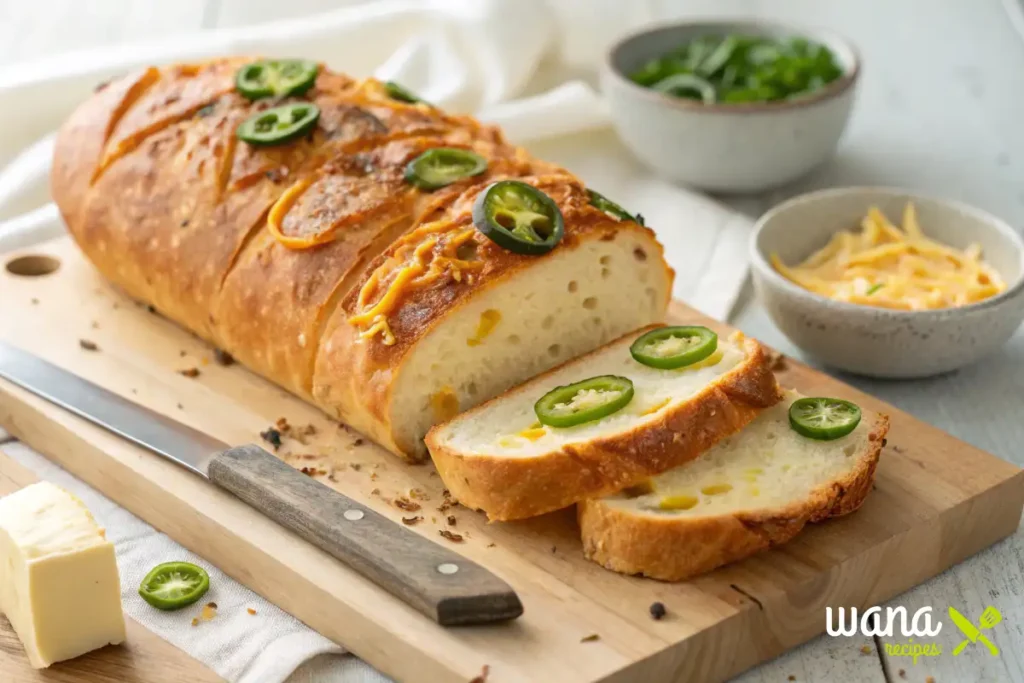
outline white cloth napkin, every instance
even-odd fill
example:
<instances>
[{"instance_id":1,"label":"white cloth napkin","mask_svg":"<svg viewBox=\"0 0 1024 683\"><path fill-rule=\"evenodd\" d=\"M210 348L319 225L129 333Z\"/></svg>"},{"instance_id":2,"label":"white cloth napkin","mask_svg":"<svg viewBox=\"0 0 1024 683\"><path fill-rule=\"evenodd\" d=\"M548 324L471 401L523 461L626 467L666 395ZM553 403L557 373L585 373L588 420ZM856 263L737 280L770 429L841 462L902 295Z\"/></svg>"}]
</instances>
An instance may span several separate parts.
<instances>
[{"instance_id":1,"label":"white cloth napkin","mask_svg":"<svg viewBox=\"0 0 1024 683\"><path fill-rule=\"evenodd\" d=\"M645 1L593 0L380 0L349 5L323 14L234 29L203 32L184 38L93 50L0 69L0 205L0 252L60 234L64 229L48 196L47 181L53 131L97 83L137 65L230 54L296 55L322 60L341 71L398 80L429 100L449 108L476 112L481 119L502 124L512 140L525 145L539 156L564 165L629 210L642 213L658 235L677 274L674 294L714 317L727 318L745 279L748 219L700 195L658 179L638 165L612 134L604 104L589 84L589 75L545 91L543 84L559 82L561 73L593 69L603 47L616 35L652 18ZM172 559L199 559L24 446L9 449L17 459L41 476L77 492L106 526L118 549L126 611L137 621L211 667L227 680L248 683L281 683L292 673L291 683L374 683L387 679L354 658L312 658L342 650L200 560L214 579L210 597L220 608L215 621L190 627L196 608L168 615L151 609L134 594L139 581L152 565Z\"/></svg>"}]
</instances>

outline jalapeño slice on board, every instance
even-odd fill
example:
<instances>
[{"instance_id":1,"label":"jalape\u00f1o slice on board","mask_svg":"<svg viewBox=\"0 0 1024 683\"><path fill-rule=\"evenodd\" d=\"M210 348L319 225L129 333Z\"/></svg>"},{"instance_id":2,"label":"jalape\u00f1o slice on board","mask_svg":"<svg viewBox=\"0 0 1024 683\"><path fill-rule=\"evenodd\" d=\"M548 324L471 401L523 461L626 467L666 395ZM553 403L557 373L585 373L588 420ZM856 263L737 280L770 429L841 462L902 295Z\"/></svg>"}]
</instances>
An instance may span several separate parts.
<instances>
[{"instance_id":1,"label":"jalape\u00f1o slice on board","mask_svg":"<svg viewBox=\"0 0 1024 683\"><path fill-rule=\"evenodd\" d=\"M236 88L242 95L251 100L269 97L278 97L303 94L312 87L316 79L319 68L316 62L297 59L282 59L278 60L262 60L250 63L240 68L236 74Z\"/></svg>"},{"instance_id":2,"label":"jalape\u00f1o slice on board","mask_svg":"<svg viewBox=\"0 0 1024 683\"><path fill-rule=\"evenodd\" d=\"M441 147L425 151L410 162L405 169L405 180L411 184L426 190L435 190L451 184L461 179L482 174L487 168L487 159L471 151L455 148Z\"/></svg>"},{"instance_id":3,"label":"jalape\u00f1o slice on board","mask_svg":"<svg viewBox=\"0 0 1024 683\"><path fill-rule=\"evenodd\" d=\"M210 583L208 574L204 569L188 562L167 562L154 567L141 582L139 589L140 596L153 607L163 610L175 610L194 603L208 591Z\"/></svg>"},{"instance_id":4,"label":"jalape\u00f1o slice on board","mask_svg":"<svg viewBox=\"0 0 1024 683\"><path fill-rule=\"evenodd\" d=\"M600 419L620 410L630 403L634 395L633 382L627 378L613 375L604 375L595 377L568 385L557 387L543 396L534 406L535 412L541 423L558 428L569 427Z\"/></svg>"},{"instance_id":5,"label":"jalape\u00f1o slice on board","mask_svg":"<svg viewBox=\"0 0 1024 683\"><path fill-rule=\"evenodd\" d=\"M685 367L705 359L716 351L718 339L717 334L704 326L670 326L656 329L646 333L637 339L630 347L630 352L635 360L647 366L662 369L673 369Z\"/></svg>"},{"instance_id":6,"label":"jalape\u00f1o slice on board","mask_svg":"<svg viewBox=\"0 0 1024 683\"><path fill-rule=\"evenodd\" d=\"M254 145L268 146L282 144L302 136L314 128L320 115L320 110L316 105L309 103L293 103L272 108L253 115L237 127L236 134L239 139Z\"/></svg>"},{"instance_id":7,"label":"jalape\u00f1o slice on board","mask_svg":"<svg viewBox=\"0 0 1024 683\"><path fill-rule=\"evenodd\" d=\"M562 239L564 232L563 216L556 203L546 194L530 185L519 181L506 180L492 183L475 199L472 214L475 227L492 241L504 248L519 254L532 255L542 255L552 250Z\"/></svg>"},{"instance_id":8,"label":"jalape\u00f1o slice on board","mask_svg":"<svg viewBox=\"0 0 1024 683\"><path fill-rule=\"evenodd\" d=\"M857 405L841 399L822 397L805 397L794 402L789 408L789 420L793 430L805 437L818 440L834 440L847 435L855 429L861 420L861 410Z\"/></svg>"}]
</instances>

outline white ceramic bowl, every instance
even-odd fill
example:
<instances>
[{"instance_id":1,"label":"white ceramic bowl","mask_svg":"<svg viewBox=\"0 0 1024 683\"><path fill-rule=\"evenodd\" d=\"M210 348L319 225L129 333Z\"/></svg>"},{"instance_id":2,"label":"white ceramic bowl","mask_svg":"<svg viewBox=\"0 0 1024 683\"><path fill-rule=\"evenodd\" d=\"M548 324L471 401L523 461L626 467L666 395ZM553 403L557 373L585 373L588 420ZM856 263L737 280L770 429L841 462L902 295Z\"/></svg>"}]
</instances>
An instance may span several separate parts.
<instances>
[{"instance_id":1,"label":"white ceramic bowl","mask_svg":"<svg viewBox=\"0 0 1024 683\"><path fill-rule=\"evenodd\" d=\"M1006 222L973 207L894 189L871 188L848 188L815 192L791 199L768 212L758 222L751 240L751 263L755 289L775 324L796 345L813 358L841 370L880 378L917 378L943 373L974 362L1005 344L1024 319L1024 241ZM786 264L797 264L826 243L833 233L857 227L870 207L877 207L898 225L906 202L914 202L924 235L959 249L975 242L981 244L984 260L1003 276L1008 288L998 296L964 307L922 311L899 311L835 301L808 291L785 278L770 265L769 256L775 251Z\"/></svg>"},{"instance_id":2,"label":"white ceramic bowl","mask_svg":"<svg viewBox=\"0 0 1024 683\"><path fill-rule=\"evenodd\" d=\"M671 179L703 190L726 192L754 192L781 185L801 176L827 159L834 151L850 116L860 67L856 52L849 42L829 32L758 22L705 22L696 21L651 28L625 38L609 49L601 74L601 82L618 134L640 160ZM730 32L784 38L802 36L829 47L845 74L807 98L773 103L730 104L706 104L663 94L632 82L627 76L650 60L659 57L700 36L710 34L726 35Z\"/></svg>"}]
</instances>

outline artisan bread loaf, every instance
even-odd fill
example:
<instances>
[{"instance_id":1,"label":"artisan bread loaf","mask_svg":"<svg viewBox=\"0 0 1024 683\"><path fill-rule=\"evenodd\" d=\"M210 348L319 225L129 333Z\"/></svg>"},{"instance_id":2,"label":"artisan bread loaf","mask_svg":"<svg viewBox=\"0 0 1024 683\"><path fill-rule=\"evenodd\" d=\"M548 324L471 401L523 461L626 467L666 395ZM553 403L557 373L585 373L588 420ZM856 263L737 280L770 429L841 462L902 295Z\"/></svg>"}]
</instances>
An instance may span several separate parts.
<instances>
[{"instance_id":1,"label":"artisan bread loaf","mask_svg":"<svg viewBox=\"0 0 1024 683\"><path fill-rule=\"evenodd\" d=\"M887 417L865 414L854 432L833 441L817 441L800 435L789 427L788 408L800 395L786 391L786 400L765 411L737 434L723 440L695 460L612 496L580 502L578 511L585 556L614 571L672 581L686 579L790 540L807 524L856 511L871 490L875 469L888 427Z\"/></svg>"},{"instance_id":2,"label":"artisan bread loaf","mask_svg":"<svg viewBox=\"0 0 1024 683\"><path fill-rule=\"evenodd\" d=\"M428 104L402 101L376 80L357 81L321 68L313 87L303 95L250 101L235 91L235 74L250 58L137 70L103 86L70 117L57 137L52 176L52 193L76 242L103 275L131 295L228 352L251 369L312 402L394 452L416 460L426 456L422 438L430 425L633 328L662 319L670 296L672 273L652 232L629 218L599 210L577 177L506 142L499 130L464 116L451 116ZM499 179L516 179L543 191L558 205L564 219L565 236L550 253L533 257L504 249L473 227L472 205L483 189ZM235 137L238 126L254 114L287 103L313 103L321 110L315 129L300 138L276 146L254 146ZM487 160L486 172L429 192L405 180L406 165L425 151L442 146L470 150Z\"/></svg>"},{"instance_id":3,"label":"artisan bread loaf","mask_svg":"<svg viewBox=\"0 0 1024 683\"><path fill-rule=\"evenodd\" d=\"M693 459L718 441L740 429L781 398L765 349L757 341L739 336L719 340L718 350L703 361L675 370L656 369L636 362L630 354L630 344L654 326L634 331L597 350L539 376L474 409L432 429L426 439L433 460L451 493L465 506L484 510L491 520L522 519L565 507L583 499L611 493ZM633 381L634 397L626 407L601 419L570 427L558 428L539 425L533 404L551 389L601 375L623 376Z\"/></svg>"}]
</instances>

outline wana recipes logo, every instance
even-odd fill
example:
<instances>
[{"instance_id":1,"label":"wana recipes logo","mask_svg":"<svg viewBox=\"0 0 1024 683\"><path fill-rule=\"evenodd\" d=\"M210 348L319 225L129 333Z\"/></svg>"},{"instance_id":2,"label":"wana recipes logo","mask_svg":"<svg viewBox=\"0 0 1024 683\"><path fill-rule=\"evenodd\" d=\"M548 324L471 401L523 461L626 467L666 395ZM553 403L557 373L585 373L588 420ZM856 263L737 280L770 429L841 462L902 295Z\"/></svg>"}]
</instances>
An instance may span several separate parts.
<instances>
[{"instance_id":1,"label":"wana recipes logo","mask_svg":"<svg viewBox=\"0 0 1024 683\"><path fill-rule=\"evenodd\" d=\"M886 655L896 657L910 657L915 665L919 657L937 657L943 654L943 647L933 639L943 630L943 622L933 618L932 607L928 606L917 610L911 618L905 606L883 608L874 606L859 614L855 607L847 611L841 607L836 610L826 607L826 631L831 636L853 636L859 634L868 637L876 636L890 638L897 634L909 639L905 642L885 642ZM994 628L1003 620L1002 614L994 606L987 606L975 622L950 605L946 612L962 638L952 651L952 656L957 656L970 646L986 647L991 656L999 656L999 650L985 632Z\"/></svg>"}]
</instances>

